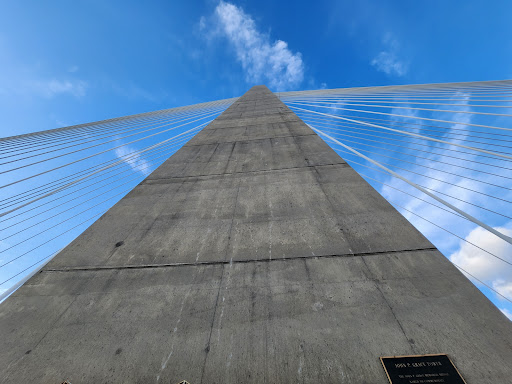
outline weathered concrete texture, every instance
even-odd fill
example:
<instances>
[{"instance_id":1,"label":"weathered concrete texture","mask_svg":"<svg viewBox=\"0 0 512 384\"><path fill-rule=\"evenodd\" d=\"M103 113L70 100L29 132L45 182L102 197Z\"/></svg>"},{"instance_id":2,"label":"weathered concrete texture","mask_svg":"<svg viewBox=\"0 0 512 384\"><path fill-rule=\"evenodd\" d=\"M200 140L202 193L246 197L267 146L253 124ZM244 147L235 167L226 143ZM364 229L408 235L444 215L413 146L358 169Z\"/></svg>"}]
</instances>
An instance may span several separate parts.
<instances>
[{"instance_id":1,"label":"weathered concrete texture","mask_svg":"<svg viewBox=\"0 0 512 384\"><path fill-rule=\"evenodd\" d=\"M181 149L0 306L0 366L2 382L58 382L67 379L74 383L176 383L185 378L191 383L388 383L378 356L436 353L448 353L469 384L507 383L512 375L512 324L416 230L266 88L256 86Z\"/></svg>"}]
</instances>

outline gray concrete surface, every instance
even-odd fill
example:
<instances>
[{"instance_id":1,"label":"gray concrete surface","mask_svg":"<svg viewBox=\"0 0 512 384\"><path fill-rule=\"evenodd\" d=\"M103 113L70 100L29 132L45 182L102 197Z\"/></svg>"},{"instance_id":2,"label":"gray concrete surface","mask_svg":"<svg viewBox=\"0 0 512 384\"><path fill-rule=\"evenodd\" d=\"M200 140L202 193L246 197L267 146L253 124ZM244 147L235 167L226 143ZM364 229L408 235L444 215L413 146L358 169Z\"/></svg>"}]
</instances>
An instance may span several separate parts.
<instances>
[{"instance_id":1,"label":"gray concrete surface","mask_svg":"<svg viewBox=\"0 0 512 384\"><path fill-rule=\"evenodd\" d=\"M0 383L61 383L176 383L184 379L192 383L388 383L379 356L437 353L448 353L469 384L509 383L512 376L512 324L459 272L440 253L271 92L265 86L254 87L147 178L0 306Z\"/></svg>"}]
</instances>

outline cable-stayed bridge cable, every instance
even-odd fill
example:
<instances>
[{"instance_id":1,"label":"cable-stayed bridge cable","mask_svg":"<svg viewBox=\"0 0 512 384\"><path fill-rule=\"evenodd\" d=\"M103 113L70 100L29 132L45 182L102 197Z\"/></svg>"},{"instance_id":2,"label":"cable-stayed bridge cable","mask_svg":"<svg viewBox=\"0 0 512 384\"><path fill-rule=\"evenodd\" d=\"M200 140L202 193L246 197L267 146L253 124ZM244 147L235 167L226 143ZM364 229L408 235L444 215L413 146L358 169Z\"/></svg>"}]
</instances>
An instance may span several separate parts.
<instances>
[{"instance_id":1,"label":"cable-stayed bridge cable","mask_svg":"<svg viewBox=\"0 0 512 384\"><path fill-rule=\"evenodd\" d=\"M363 158L386 171L396 177L399 178L414 187L448 207L458 213L466 217L474 223L484 228L498 237L510 244L512 244L512 238L509 237L491 227L469 214L461 210L448 202L416 184L386 167L382 165L378 162L370 158L333 138L332 137L313 127L310 127L315 131L328 138L359 156Z\"/></svg>"}]
</instances>

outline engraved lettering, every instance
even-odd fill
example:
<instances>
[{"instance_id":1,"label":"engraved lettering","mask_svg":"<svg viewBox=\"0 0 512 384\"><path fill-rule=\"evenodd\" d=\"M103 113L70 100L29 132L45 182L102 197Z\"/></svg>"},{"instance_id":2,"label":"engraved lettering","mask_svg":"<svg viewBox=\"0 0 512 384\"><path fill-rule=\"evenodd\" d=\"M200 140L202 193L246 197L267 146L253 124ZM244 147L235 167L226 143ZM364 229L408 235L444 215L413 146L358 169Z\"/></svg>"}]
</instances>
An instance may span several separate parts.
<instances>
[{"instance_id":1,"label":"engraved lettering","mask_svg":"<svg viewBox=\"0 0 512 384\"><path fill-rule=\"evenodd\" d=\"M448 356L440 353L435 355L398 356L390 357L381 357L381 361L391 383L392 384L466 384Z\"/></svg>"}]
</instances>

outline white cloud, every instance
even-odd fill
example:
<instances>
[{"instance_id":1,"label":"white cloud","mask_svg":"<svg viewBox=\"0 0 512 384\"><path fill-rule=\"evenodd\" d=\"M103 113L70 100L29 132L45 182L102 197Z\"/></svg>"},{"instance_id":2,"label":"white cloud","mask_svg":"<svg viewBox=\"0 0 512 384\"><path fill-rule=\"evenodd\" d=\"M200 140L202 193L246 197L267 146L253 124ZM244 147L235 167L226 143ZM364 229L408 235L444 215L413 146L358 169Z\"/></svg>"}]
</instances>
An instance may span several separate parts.
<instances>
[{"instance_id":1,"label":"white cloud","mask_svg":"<svg viewBox=\"0 0 512 384\"><path fill-rule=\"evenodd\" d=\"M404 76L408 71L408 64L406 61L399 59L399 42L389 33L384 36L382 43L384 44L384 49L378 53L376 57L372 59L371 64L373 66L379 71L386 73L387 75Z\"/></svg>"},{"instance_id":2,"label":"white cloud","mask_svg":"<svg viewBox=\"0 0 512 384\"><path fill-rule=\"evenodd\" d=\"M202 32L203 31L206 29L207 29L207 22L205 17L203 16L201 16L199 23L199 28Z\"/></svg>"},{"instance_id":3,"label":"white cloud","mask_svg":"<svg viewBox=\"0 0 512 384\"><path fill-rule=\"evenodd\" d=\"M152 92L145 89L133 83L129 83L121 85L111 82L107 85L121 97L138 100L146 100L152 102L158 102L165 98L166 94L162 92Z\"/></svg>"},{"instance_id":4,"label":"white cloud","mask_svg":"<svg viewBox=\"0 0 512 384\"><path fill-rule=\"evenodd\" d=\"M79 80L62 80L52 79L42 81L40 80L32 82L27 85L28 91L32 93L39 94L45 97L50 98L54 97L61 94L70 94L76 97L81 97L85 96L87 86L86 82Z\"/></svg>"},{"instance_id":5,"label":"white cloud","mask_svg":"<svg viewBox=\"0 0 512 384\"><path fill-rule=\"evenodd\" d=\"M408 179L424 187L462 199L475 202L475 197L466 190L458 187L472 187L467 179L452 177L445 173L423 167L418 164L426 165L444 171L457 173L469 176L471 172L435 161L462 165L464 161L445 157L442 153L447 153L446 146L439 143L423 142L430 147L422 147L412 146L404 151L423 158L404 157L408 161L415 162L419 165L404 163L396 164L416 173L412 173L399 170L395 170ZM403 194L391 188L383 186L381 193L388 199L394 201L420 216L426 218L447 229L456 228L469 232L475 225L432 207L431 205ZM419 230L439 247L444 249L458 247L458 239L404 210L403 215L414 223ZM404 117L393 116L392 122L412 124L418 123L425 124L422 120L416 119L420 114L418 110L393 108L390 113L403 116ZM435 117L446 119L454 122L447 133L451 133L451 129L463 129L471 120L471 115L462 113L453 113L448 116L441 114ZM391 178L385 183L432 202L438 205L443 205L426 196L414 188L395 178ZM440 195L440 197L470 212L472 208L462 204L444 195ZM470 111L466 100L457 110L461 111ZM464 99L465 95L457 94L453 98ZM401 125L392 128L409 130ZM445 180L456 185L447 184L438 180ZM418 152L417 149L429 151L427 152ZM402 106L411 107L407 103ZM457 140L450 139L450 141L457 142ZM396 150L403 151L402 147Z\"/></svg>"},{"instance_id":6,"label":"white cloud","mask_svg":"<svg viewBox=\"0 0 512 384\"><path fill-rule=\"evenodd\" d=\"M512 321L512 312L505 308L500 308L500 309L504 315Z\"/></svg>"},{"instance_id":7,"label":"white cloud","mask_svg":"<svg viewBox=\"0 0 512 384\"><path fill-rule=\"evenodd\" d=\"M151 172L150 165L152 165L138 154L131 154L137 150L128 146L121 146L123 147L116 148L115 151L116 156L122 160L127 164L131 166L134 171L139 172L145 176L148 176Z\"/></svg>"},{"instance_id":8,"label":"white cloud","mask_svg":"<svg viewBox=\"0 0 512 384\"><path fill-rule=\"evenodd\" d=\"M496 176L479 173L469 169L454 167L450 163L466 167L482 169L473 164L471 160L481 160L477 154L467 155L458 160L447 155L461 156L447 151L451 149L461 150L460 148L431 142L428 147L421 147L431 153L419 153L412 146L405 151L426 159L416 159L417 164L396 164L417 173L398 172L412 181L423 186L498 212L508 212L508 204L485 195L477 194L461 187L477 190L492 196L498 195L494 187L468 179L468 177L496 184ZM428 238L439 248L447 254L451 260L505 296L512 299L512 267L468 243L464 242L404 210L403 214ZM427 219L512 263L512 246L480 227L476 228L474 224L433 207L426 203L410 197L388 187L382 187L381 193L388 199ZM452 98L462 105L449 107L456 112L434 112L430 117L452 121L449 130L438 132L447 140L454 143L468 144L460 140L467 138L461 133L468 132L468 124L472 122L472 115L462 112L471 112L472 108L468 105L469 99L467 94L457 92ZM494 225L495 229L509 236L512 236L512 222L507 223L482 210L444 195L439 196L479 219L490 224L497 219L500 225ZM442 205L427 197L415 189L396 179L388 178L385 183L439 205ZM418 112L409 118L393 118L397 121L427 124L414 118L425 114ZM459 177L418 166L422 164L444 171L463 175ZM500 190L499 196L507 200L512 199L512 192ZM411 115L404 110L396 109L392 113L404 115ZM511 188L512 182L500 180L499 184ZM491 172L506 175L506 171L493 170ZM408 161L415 162L414 158L408 157ZM485 159L487 163L493 164L492 160ZM455 138L449 136L454 134L460 135ZM443 183L439 180L444 180L452 184ZM423 176L440 179L427 179Z\"/></svg>"},{"instance_id":9,"label":"white cloud","mask_svg":"<svg viewBox=\"0 0 512 384\"><path fill-rule=\"evenodd\" d=\"M508 298L512 298L512 278L509 277L509 280L507 281L500 278L496 279L493 283L493 288L502 295Z\"/></svg>"},{"instance_id":10,"label":"white cloud","mask_svg":"<svg viewBox=\"0 0 512 384\"><path fill-rule=\"evenodd\" d=\"M18 65L10 71L9 76L4 77L0 83L0 95L5 95L11 98L14 96L27 97L31 98L36 97L50 99L59 96L72 96L77 98L81 98L85 96L89 87L89 83L76 77L76 72L79 70L77 66L70 67L66 71L49 75L39 75L34 68Z\"/></svg>"},{"instance_id":11,"label":"white cloud","mask_svg":"<svg viewBox=\"0 0 512 384\"><path fill-rule=\"evenodd\" d=\"M512 297L512 267L507 265L502 261L482 251L466 242L461 242L458 250L450 255L450 260L477 277L481 280L492 283L494 289L508 297ZM477 227L468 234L465 239L512 263L512 245L505 242L481 227ZM510 228L506 227L496 227L495 229L509 236L512 236L512 222Z\"/></svg>"},{"instance_id":12,"label":"white cloud","mask_svg":"<svg viewBox=\"0 0 512 384\"><path fill-rule=\"evenodd\" d=\"M394 52L385 51L381 51L371 62L372 66L376 67L380 71L385 73L388 75L393 75L402 76L406 74L408 69L406 64L398 59Z\"/></svg>"},{"instance_id":13,"label":"white cloud","mask_svg":"<svg viewBox=\"0 0 512 384\"><path fill-rule=\"evenodd\" d=\"M235 50L236 56L245 71L247 82L252 83L266 82L272 88L279 91L297 88L302 82L304 78L304 66L300 52L294 53L289 49L286 41L278 40L272 42L269 36L259 31L253 19L240 8L230 3L221 1L216 7L213 20L216 28L210 32L214 35L219 34L226 37ZM207 28L207 20L203 17L200 21L200 29L204 32Z\"/></svg>"}]
</instances>

